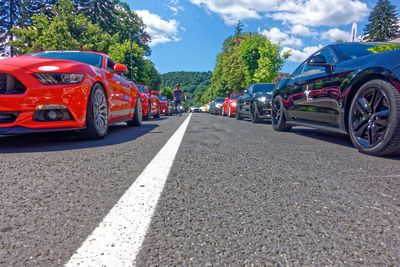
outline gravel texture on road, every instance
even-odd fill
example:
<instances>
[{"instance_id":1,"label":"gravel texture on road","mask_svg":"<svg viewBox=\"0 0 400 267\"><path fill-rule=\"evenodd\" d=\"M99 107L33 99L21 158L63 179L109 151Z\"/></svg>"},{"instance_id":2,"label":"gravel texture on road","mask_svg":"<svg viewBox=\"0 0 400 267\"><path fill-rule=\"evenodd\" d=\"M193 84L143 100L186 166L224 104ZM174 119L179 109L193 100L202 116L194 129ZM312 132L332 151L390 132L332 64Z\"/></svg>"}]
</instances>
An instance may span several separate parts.
<instances>
[{"instance_id":1,"label":"gravel texture on road","mask_svg":"<svg viewBox=\"0 0 400 267\"><path fill-rule=\"evenodd\" d=\"M0 266L58 266L65 263L88 236L144 169L184 120L184 117L162 117L147 121L140 127L127 127L125 123L111 127L105 139L96 141L80 141L71 133L62 133L10 136L0 136Z\"/></svg>"},{"instance_id":2,"label":"gravel texture on road","mask_svg":"<svg viewBox=\"0 0 400 267\"><path fill-rule=\"evenodd\" d=\"M194 114L176 158L143 245L136 260L137 266L291 266L335 265L394 266L400 263L400 169L399 158L383 158L364 155L353 148L348 137L329 134L310 129L296 128L289 132L275 132L269 123L252 124L248 121L240 121L230 118L205 114Z\"/></svg>"}]
</instances>

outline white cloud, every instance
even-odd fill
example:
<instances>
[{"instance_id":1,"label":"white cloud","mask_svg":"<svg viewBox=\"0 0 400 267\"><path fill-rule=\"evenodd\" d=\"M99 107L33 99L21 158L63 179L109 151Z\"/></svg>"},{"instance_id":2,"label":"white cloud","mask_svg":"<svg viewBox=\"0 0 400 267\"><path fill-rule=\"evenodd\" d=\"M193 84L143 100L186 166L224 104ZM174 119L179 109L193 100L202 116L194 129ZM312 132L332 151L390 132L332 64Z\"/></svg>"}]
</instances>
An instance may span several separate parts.
<instances>
[{"instance_id":1,"label":"white cloud","mask_svg":"<svg viewBox=\"0 0 400 267\"><path fill-rule=\"evenodd\" d=\"M151 40L150 47L161 43L165 43L175 41L179 41L178 33L179 23L175 20L164 20L158 15L150 13L148 10L135 10L136 13L141 17L143 21L146 26L146 32L151 36Z\"/></svg>"},{"instance_id":2,"label":"white cloud","mask_svg":"<svg viewBox=\"0 0 400 267\"><path fill-rule=\"evenodd\" d=\"M286 21L292 24L300 24L308 26L319 26L324 25L333 27L348 24L354 21L360 21L368 15L369 10L366 4L361 2L358 0L308 0L304 1L296 0L288 0L283 3L279 11L271 16L276 20Z\"/></svg>"},{"instance_id":3,"label":"white cloud","mask_svg":"<svg viewBox=\"0 0 400 267\"><path fill-rule=\"evenodd\" d=\"M270 38L273 43L278 43L280 42L282 46L288 46L301 47L303 44L301 40L292 36L289 36L288 34L281 31L277 28L275 27L269 30L270 31L264 30L260 33Z\"/></svg>"},{"instance_id":4,"label":"white cloud","mask_svg":"<svg viewBox=\"0 0 400 267\"><path fill-rule=\"evenodd\" d=\"M293 25L291 29L290 33L294 35L304 36L308 37L316 35L316 32L311 31L310 29L303 25L297 24L298 25Z\"/></svg>"},{"instance_id":5,"label":"white cloud","mask_svg":"<svg viewBox=\"0 0 400 267\"><path fill-rule=\"evenodd\" d=\"M361 21L368 15L369 11L367 5L358 0L267 0L189 0L193 4L204 7L207 11L219 14L224 20L226 24L231 25L235 24L240 19L260 19L266 16L271 16L273 19L288 22L294 25L317 26L325 25L335 27L348 24L354 21Z\"/></svg>"},{"instance_id":6,"label":"white cloud","mask_svg":"<svg viewBox=\"0 0 400 267\"><path fill-rule=\"evenodd\" d=\"M177 0L170 0L168 4L168 8L175 14L173 15L177 15L179 11L184 11L184 8L178 3L181 1Z\"/></svg>"},{"instance_id":7,"label":"white cloud","mask_svg":"<svg viewBox=\"0 0 400 267\"><path fill-rule=\"evenodd\" d=\"M331 30L322 33L321 35L322 39L324 39L332 41L336 41L342 39L340 40L346 41L344 42L350 41L351 35L351 33L349 32L343 31L339 29L335 28L333 29L329 29Z\"/></svg>"},{"instance_id":8,"label":"white cloud","mask_svg":"<svg viewBox=\"0 0 400 267\"><path fill-rule=\"evenodd\" d=\"M220 15L224 20L226 24L231 25L235 24L239 20L251 18L262 18L262 13L266 12L275 6L281 1L277 0L267 0L269 1L261 0L190 0L193 4L204 7L208 11L216 13Z\"/></svg>"},{"instance_id":9,"label":"white cloud","mask_svg":"<svg viewBox=\"0 0 400 267\"><path fill-rule=\"evenodd\" d=\"M287 47L282 48L282 52L287 52L285 51L291 50L291 55L288 59L289 61L296 62L302 62L311 55L315 52L323 47L324 46L321 45L317 46L311 46L303 48L303 50L298 50Z\"/></svg>"}]
</instances>

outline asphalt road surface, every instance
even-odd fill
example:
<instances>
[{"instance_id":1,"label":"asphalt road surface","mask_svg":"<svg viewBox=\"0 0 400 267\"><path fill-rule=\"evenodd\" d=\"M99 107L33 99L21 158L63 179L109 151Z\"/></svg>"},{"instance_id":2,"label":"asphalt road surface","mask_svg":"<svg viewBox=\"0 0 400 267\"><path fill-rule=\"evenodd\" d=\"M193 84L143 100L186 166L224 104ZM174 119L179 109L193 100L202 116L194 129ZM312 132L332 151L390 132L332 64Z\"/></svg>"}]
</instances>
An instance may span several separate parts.
<instances>
[{"instance_id":1,"label":"asphalt road surface","mask_svg":"<svg viewBox=\"0 0 400 267\"><path fill-rule=\"evenodd\" d=\"M400 157L385 158L363 155L353 148L348 137L329 134L314 130L298 128L286 133L275 132L268 123L253 124L248 121L238 121L232 118L197 113L192 116L159 199L141 247L132 264L139 266L304 266L336 265L393 266L400 264ZM59 133L0 137L0 266L57 266L66 264L170 138L187 118L187 114L181 117L166 117L145 122L141 128L130 128L123 124L111 127L107 138L97 141L81 141L67 133Z\"/></svg>"}]
</instances>

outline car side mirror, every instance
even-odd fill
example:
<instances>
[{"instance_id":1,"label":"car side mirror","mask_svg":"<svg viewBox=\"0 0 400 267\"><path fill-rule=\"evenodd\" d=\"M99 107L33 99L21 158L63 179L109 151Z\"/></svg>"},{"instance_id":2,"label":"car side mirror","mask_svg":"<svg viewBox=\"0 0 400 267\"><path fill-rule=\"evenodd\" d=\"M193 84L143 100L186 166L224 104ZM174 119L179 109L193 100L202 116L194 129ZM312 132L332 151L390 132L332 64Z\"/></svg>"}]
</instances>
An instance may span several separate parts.
<instances>
[{"instance_id":1,"label":"car side mirror","mask_svg":"<svg viewBox=\"0 0 400 267\"><path fill-rule=\"evenodd\" d=\"M226 96L225 101L229 100L229 97L227 97Z\"/></svg>"},{"instance_id":2,"label":"car side mirror","mask_svg":"<svg viewBox=\"0 0 400 267\"><path fill-rule=\"evenodd\" d=\"M156 95L157 95L157 93L154 89L153 91L152 89L151 94Z\"/></svg>"},{"instance_id":3,"label":"car side mirror","mask_svg":"<svg viewBox=\"0 0 400 267\"><path fill-rule=\"evenodd\" d=\"M307 65L310 66L331 66L331 64L327 64L324 56L320 54L313 56L307 61Z\"/></svg>"},{"instance_id":4,"label":"car side mirror","mask_svg":"<svg viewBox=\"0 0 400 267\"><path fill-rule=\"evenodd\" d=\"M117 62L114 66L114 72L117 73L127 73L128 71L126 66L122 64L118 63Z\"/></svg>"}]
</instances>

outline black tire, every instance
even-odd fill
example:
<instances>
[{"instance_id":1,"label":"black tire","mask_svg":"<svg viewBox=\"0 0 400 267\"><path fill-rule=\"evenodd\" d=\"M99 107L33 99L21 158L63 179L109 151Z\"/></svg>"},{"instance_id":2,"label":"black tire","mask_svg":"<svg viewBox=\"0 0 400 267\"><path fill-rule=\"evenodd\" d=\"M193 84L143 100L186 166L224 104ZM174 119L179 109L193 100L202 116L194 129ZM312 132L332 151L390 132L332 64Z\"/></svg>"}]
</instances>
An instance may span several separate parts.
<instances>
[{"instance_id":1,"label":"black tire","mask_svg":"<svg viewBox=\"0 0 400 267\"><path fill-rule=\"evenodd\" d=\"M400 153L400 94L394 86L385 80L376 79L365 83L357 92L352 100L349 111L348 122L349 135L354 146L362 153L378 156L385 156Z\"/></svg>"},{"instance_id":2,"label":"black tire","mask_svg":"<svg viewBox=\"0 0 400 267\"><path fill-rule=\"evenodd\" d=\"M251 121L254 123L258 123L262 120L259 118L259 114L256 102L254 101L253 100L251 107L252 105L251 112Z\"/></svg>"},{"instance_id":3,"label":"black tire","mask_svg":"<svg viewBox=\"0 0 400 267\"><path fill-rule=\"evenodd\" d=\"M158 106L158 110L156 115L153 116L153 118L160 118L160 106Z\"/></svg>"},{"instance_id":4,"label":"black tire","mask_svg":"<svg viewBox=\"0 0 400 267\"><path fill-rule=\"evenodd\" d=\"M139 95L138 94L136 103L135 105L134 116L132 120L128 121L127 120L127 125L131 127L136 126L141 126L142 124L143 116L141 100Z\"/></svg>"},{"instance_id":5,"label":"black tire","mask_svg":"<svg viewBox=\"0 0 400 267\"><path fill-rule=\"evenodd\" d=\"M143 117L143 120L147 120L146 121L150 119L151 113L151 104L152 103L148 102L146 113Z\"/></svg>"},{"instance_id":6,"label":"black tire","mask_svg":"<svg viewBox=\"0 0 400 267\"><path fill-rule=\"evenodd\" d=\"M87 105L86 118L85 125L85 129L80 132L80 137L84 139L92 140L96 140L101 139L105 137L108 131L108 118L109 118L107 97L104 89L102 85L98 83L95 83L92 88L89 97Z\"/></svg>"},{"instance_id":7,"label":"black tire","mask_svg":"<svg viewBox=\"0 0 400 267\"><path fill-rule=\"evenodd\" d=\"M236 111L236 115L235 116L237 120L243 120L243 118L240 113L240 107L238 104Z\"/></svg>"},{"instance_id":8,"label":"black tire","mask_svg":"<svg viewBox=\"0 0 400 267\"><path fill-rule=\"evenodd\" d=\"M280 96L276 96L273 101L272 103L271 120L272 125L274 130L279 131L289 131L291 128L291 126L287 125L285 116L283 102L281 97Z\"/></svg>"}]
</instances>

